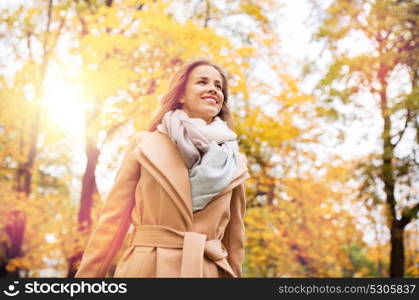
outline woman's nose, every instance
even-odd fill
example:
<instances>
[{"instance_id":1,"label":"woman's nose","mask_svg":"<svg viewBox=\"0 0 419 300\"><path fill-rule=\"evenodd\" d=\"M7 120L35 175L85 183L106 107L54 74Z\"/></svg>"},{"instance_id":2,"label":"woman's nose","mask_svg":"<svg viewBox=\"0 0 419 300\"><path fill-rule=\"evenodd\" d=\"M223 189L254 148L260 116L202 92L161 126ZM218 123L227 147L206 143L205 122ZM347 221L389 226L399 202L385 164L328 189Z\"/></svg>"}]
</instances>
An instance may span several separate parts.
<instances>
[{"instance_id":1,"label":"woman's nose","mask_svg":"<svg viewBox=\"0 0 419 300\"><path fill-rule=\"evenodd\" d=\"M217 93L216 92L216 87L214 85L210 84L209 85L208 91L211 92Z\"/></svg>"}]
</instances>

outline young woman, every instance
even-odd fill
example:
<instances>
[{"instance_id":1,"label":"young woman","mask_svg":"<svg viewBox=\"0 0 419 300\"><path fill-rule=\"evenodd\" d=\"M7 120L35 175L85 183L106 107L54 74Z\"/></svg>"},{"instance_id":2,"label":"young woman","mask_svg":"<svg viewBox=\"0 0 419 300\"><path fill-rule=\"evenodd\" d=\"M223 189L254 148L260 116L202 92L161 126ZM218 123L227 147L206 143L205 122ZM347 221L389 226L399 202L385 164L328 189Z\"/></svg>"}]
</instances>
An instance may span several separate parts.
<instances>
[{"instance_id":1,"label":"young woman","mask_svg":"<svg viewBox=\"0 0 419 300\"><path fill-rule=\"evenodd\" d=\"M249 178L245 156L238 151L237 136L232 130L232 120L227 104L228 99L227 78L221 68L206 60L195 60L181 67L172 77L168 92L163 96L161 109L147 132L137 132L132 136L112 188L103 208L98 223L89 240L76 277L105 277L108 269L120 247L131 224L134 229L129 245L116 265L114 277L241 277L244 247L245 180Z\"/></svg>"}]
</instances>

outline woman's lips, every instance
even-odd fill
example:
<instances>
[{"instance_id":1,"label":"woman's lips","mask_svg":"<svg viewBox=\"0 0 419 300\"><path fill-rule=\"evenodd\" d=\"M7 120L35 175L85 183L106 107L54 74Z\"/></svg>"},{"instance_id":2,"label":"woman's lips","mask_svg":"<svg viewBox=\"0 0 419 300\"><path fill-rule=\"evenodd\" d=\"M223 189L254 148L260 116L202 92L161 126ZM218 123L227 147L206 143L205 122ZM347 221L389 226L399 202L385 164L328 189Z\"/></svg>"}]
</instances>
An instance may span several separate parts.
<instances>
[{"instance_id":1,"label":"woman's lips","mask_svg":"<svg viewBox=\"0 0 419 300\"><path fill-rule=\"evenodd\" d=\"M216 100L212 98L207 97L205 98L201 98L210 104L214 105L218 105L217 104Z\"/></svg>"}]
</instances>

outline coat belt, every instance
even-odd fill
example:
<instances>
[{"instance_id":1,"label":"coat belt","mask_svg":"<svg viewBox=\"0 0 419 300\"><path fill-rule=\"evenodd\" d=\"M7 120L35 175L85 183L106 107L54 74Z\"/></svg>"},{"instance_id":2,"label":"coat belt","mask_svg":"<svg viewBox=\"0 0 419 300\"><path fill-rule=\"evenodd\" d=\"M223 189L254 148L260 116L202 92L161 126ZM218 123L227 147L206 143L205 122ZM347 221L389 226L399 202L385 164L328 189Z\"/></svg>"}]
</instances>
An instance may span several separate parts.
<instances>
[{"instance_id":1,"label":"coat belt","mask_svg":"<svg viewBox=\"0 0 419 300\"><path fill-rule=\"evenodd\" d=\"M170 248L178 248L183 249L182 254L180 277L203 277L203 264L205 256L226 271L233 277L237 277L227 260L228 254L220 239L207 240L207 235L195 232L182 232L168 227L156 225L142 225L136 227L131 243L134 246L146 246Z\"/></svg>"}]
</instances>

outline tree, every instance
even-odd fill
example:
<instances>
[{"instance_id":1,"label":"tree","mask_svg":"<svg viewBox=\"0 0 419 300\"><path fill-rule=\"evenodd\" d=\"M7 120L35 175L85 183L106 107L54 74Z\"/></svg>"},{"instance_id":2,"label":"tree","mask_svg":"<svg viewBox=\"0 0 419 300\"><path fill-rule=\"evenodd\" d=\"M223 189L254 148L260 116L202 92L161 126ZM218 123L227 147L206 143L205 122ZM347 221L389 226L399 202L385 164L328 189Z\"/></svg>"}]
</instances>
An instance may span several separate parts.
<instances>
[{"instance_id":1,"label":"tree","mask_svg":"<svg viewBox=\"0 0 419 300\"><path fill-rule=\"evenodd\" d=\"M14 134L19 137L19 155L9 155L9 162L18 166L12 169L16 172L13 176L14 184L14 190L20 200L29 198L32 191L32 179L36 162L43 109L40 103L43 93L43 87L51 54L55 47L61 32L64 18L58 17L52 29L52 18L53 0L44 1L36 8L24 9L23 6L17 9L3 10L1 22L10 30L1 37L7 39L16 51L14 54L18 60L23 61L23 69L14 80L18 87L10 87L10 78L2 77L3 96L9 97L13 95L16 96L15 101L11 106L12 110L16 109L16 105L21 105L22 113L26 113L26 119L20 123L12 119L16 114L5 115L2 121L2 128L11 128ZM22 210L11 209L4 214L7 221L5 228L11 244L7 247L5 260L1 264L1 272L5 274L7 262L11 259L17 258L23 255L22 247L24 239L27 221L27 214ZM28 93L25 93L24 88L29 86L33 90L33 101L28 101ZM22 53L18 50L21 39L26 40L26 50ZM10 105L11 99L2 97L3 105ZM34 49L40 50L38 55ZM17 270L14 275L19 276ZM10 107L3 110L9 111Z\"/></svg>"},{"instance_id":2,"label":"tree","mask_svg":"<svg viewBox=\"0 0 419 300\"><path fill-rule=\"evenodd\" d=\"M321 25L314 38L325 42L326 47L332 57L332 61L326 73L316 88L324 95L324 114L329 117L334 116L340 119L348 118L355 119L360 116L355 112L368 107L374 107L382 122L381 134L379 140L381 151L375 159L360 166L358 176L372 190L373 198L386 205L386 218L391 238L390 268L389 273L391 277L404 277L405 256L403 237L404 227L417 217L419 206L413 187L417 178L417 144L419 140L418 123L418 91L419 49L417 45L419 38L419 29L417 25L419 5L415 1L373 0L354 1L336 0L327 10ZM354 54L354 48L345 48L343 42L355 37L362 37L363 45L367 45L369 50L360 54ZM403 155L398 151L407 140L409 132L414 136L413 147L408 154ZM355 105L356 111L339 113L337 102L348 106ZM396 91L392 90L393 84L397 87ZM405 193L398 193L399 190L408 191ZM403 77L406 81L397 80Z\"/></svg>"}]
</instances>

